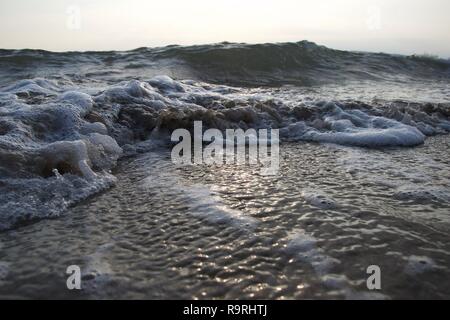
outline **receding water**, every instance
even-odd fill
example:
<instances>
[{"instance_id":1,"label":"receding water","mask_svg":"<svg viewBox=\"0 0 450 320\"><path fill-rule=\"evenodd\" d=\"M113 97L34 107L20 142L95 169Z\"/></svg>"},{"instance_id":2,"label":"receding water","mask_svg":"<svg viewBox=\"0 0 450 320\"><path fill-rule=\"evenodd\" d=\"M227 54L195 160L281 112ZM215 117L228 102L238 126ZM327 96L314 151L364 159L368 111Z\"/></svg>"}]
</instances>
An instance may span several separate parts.
<instances>
[{"instance_id":1,"label":"receding water","mask_svg":"<svg viewBox=\"0 0 450 320\"><path fill-rule=\"evenodd\" d=\"M281 299L304 298L373 298L377 299L416 298L450 298L450 245L449 241L450 219L450 137L438 136L426 140L425 145L413 148L364 149L306 142L282 144L280 152L280 173L275 176L262 176L258 167L232 165L173 167L168 150L159 150L122 160L114 173L118 179L115 187L76 206L57 219L45 220L0 234L0 298L7 298L188 298L270 298ZM69 291L66 287L66 267L73 264L80 265L83 274L81 291ZM382 290L370 292L366 286L366 268L377 264L381 269Z\"/></svg>"}]
</instances>

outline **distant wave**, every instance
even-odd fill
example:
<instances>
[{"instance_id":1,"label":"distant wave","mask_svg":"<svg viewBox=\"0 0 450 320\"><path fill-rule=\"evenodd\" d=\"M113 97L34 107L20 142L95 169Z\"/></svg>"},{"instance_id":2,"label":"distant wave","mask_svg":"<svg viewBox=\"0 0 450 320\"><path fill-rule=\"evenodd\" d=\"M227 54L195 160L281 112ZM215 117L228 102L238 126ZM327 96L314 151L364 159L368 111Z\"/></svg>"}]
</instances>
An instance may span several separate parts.
<instances>
[{"instance_id":1,"label":"distant wave","mask_svg":"<svg viewBox=\"0 0 450 320\"><path fill-rule=\"evenodd\" d=\"M450 76L450 64L448 60L417 56L404 56L379 53L355 52L336 50L305 41L295 43L255 44L222 43L209 45L185 46L170 46L158 48L143 48L122 52L116 51L94 52L68 52L58 53L39 50L0 50L0 72L9 79L15 75L27 74L36 77L48 76L63 71L68 74L102 78L113 77L120 69L122 77L138 77L161 74L168 74L174 78L188 78L222 84L253 86L290 84L303 85L310 85L357 80L394 81L405 81L417 79L449 80Z\"/></svg>"}]
</instances>

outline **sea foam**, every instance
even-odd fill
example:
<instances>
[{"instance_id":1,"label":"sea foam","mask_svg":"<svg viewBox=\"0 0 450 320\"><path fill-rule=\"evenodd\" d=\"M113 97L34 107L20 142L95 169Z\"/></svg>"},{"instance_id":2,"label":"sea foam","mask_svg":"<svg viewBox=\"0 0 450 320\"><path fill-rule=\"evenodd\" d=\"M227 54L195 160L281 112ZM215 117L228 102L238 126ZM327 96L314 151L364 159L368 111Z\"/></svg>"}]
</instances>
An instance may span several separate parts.
<instances>
[{"instance_id":1,"label":"sea foam","mask_svg":"<svg viewBox=\"0 0 450 320\"><path fill-rule=\"evenodd\" d=\"M157 76L146 81L132 80L101 87L80 88L68 81L56 81L39 78L19 81L0 90L0 183L2 206L0 214L3 228L11 227L16 223L30 219L55 216L64 211L65 204L74 205L76 201L113 185L114 181L109 172L122 156L152 150L155 146L170 145L170 134L177 128L192 130L194 121L201 121L204 129L215 128L220 130L231 129L267 128L280 129L281 141L309 141L331 143L371 148L390 146L409 147L422 144L427 136L450 131L449 106L444 104L427 105L398 103L369 105L355 101L346 102L305 99L300 95L287 94L274 99L273 94L188 80L178 81L166 76ZM39 194L38 188L51 190L52 197L47 196L32 200L27 198ZM20 190L26 190L31 194L22 194ZM55 172L63 178L58 180Z\"/></svg>"}]
</instances>

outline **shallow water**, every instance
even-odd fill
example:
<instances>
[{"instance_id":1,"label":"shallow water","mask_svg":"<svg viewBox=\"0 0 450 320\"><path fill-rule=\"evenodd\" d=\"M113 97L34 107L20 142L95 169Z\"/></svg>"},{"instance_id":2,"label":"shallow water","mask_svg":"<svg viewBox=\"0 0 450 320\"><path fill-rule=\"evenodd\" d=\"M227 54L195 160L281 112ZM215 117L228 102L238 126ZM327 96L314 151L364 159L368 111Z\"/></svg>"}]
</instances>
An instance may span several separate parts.
<instances>
[{"instance_id":1,"label":"shallow water","mask_svg":"<svg viewBox=\"0 0 450 320\"><path fill-rule=\"evenodd\" d=\"M61 218L46 220L0 234L0 297L39 298L220 298L348 298L396 299L401 298L450 298L450 248L448 233L450 229L450 207L449 136L438 136L427 140L425 145L416 148L373 150L305 142L283 144L280 151L280 173L276 176L261 176L257 167L235 165L174 167L166 150L155 151L121 161L116 171L117 183L115 187L72 208ZM83 271L82 292L73 292L66 289L66 266L78 264ZM366 285L368 265L380 265L382 276L382 291L368 291Z\"/></svg>"},{"instance_id":2,"label":"shallow water","mask_svg":"<svg viewBox=\"0 0 450 320\"><path fill-rule=\"evenodd\" d=\"M338 51L305 41L297 43L252 45L223 43L214 45L184 47L142 48L125 52L75 52L55 53L38 50L0 50L0 298L274 298L279 299L308 298L343 299L450 298L449 272L450 180L449 166L450 120L450 61L424 57ZM175 167L170 158L170 134L176 129L192 130L194 121L202 121L203 129L280 129L280 174L263 177L259 166L237 165ZM77 264L83 271L82 291L74 292L66 289L66 267ZM368 291L366 268L378 264L382 273L382 291Z\"/></svg>"}]
</instances>

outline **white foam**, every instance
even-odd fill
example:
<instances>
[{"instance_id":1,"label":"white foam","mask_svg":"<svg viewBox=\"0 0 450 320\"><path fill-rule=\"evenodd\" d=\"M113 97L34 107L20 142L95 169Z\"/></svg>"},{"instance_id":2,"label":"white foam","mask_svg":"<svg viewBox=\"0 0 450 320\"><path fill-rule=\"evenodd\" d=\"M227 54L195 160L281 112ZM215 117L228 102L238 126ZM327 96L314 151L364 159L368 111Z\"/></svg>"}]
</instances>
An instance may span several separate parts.
<instances>
[{"instance_id":1,"label":"white foam","mask_svg":"<svg viewBox=\"0 0 450 320\"><path fill-rule=\"evenodd\" d=\"M3 89L1 93L0 124L0 178L4 178L0 186L1 192L0 229L9 228L19 223L41 218L58 216L69 206L84 198L111 186L115 181L114 177L101 171L108 170L114 167L122 151L114 139L108 135L108 130L104 123L97 122L91 123L84 119L94 108L94 101L91 95L61 86L55 82L41 79L24 80ZM54 172L57 177L48 177ZM44 196L43 190L48 191Z\"/></svg>"},{"instance_id":2,"label":"white foam","mask_svg":"<svg viewBox=\"0 0 450 320\"><path fill-rule=\"evenodd\" d=\"M122 149L112 137L105 135L97 133L90 133L87 138L90 144L94 146L93 148L88 148L89 159L94 166L98 168L105 169L109 170L115 167L117 161L122 154Z\"/></svg>"},{"instance_id":3,"label":"white foam","mask_svg":"<svg viewBox=\"0 0 450 320\"><path fill-rule=\"evenodd\" d=\"M184 86L179 82L175 81L169 77L165 75L162 75L154 77L146 82L150 83L149 84L159 89L164 91L179 92L184 92Z\"/></svg>"},{"instance_id":4,"label":"white foam","mask_svg":"<svg viewBox=\"0 0 450 320\"><path fill-rule=\"evenodd\" d=\"M407 263L404 270L408 275L412 275L412 276L421 274L427 272L432 271L437 269L437 265L436 264L431 258L424 256L411 256L407 259Z\"/></svg>"},{"instance_id":5,"label":"white foam","mask_svg":"<svg viewBox=\"0 0 450 320\"><path fill-rule=\"evenodd\" d=\"M70 104L77 109L81 117L84 117L87 113L91 111L93 107L93 103L94 103L91 97L87 94L81 92L73 91L69 91L62 94L62 95L58 97L57 101L63 103L68 103Z\"/></svg>"},{"instance_id":6,"label":"white foam","mask_svg":"<svg viewBox=\"0 0 450 320\"><path fill-rule=\"evenodd\" d=\"M344 132L336 132L326 133L310 131L303 136L303 139L313 141L365 147L408 146L415 146L423 143L426 137L414 127L398 126L384 129L378 129L374 128L368 129L348 129Z\"/></svg>"},{"instance_id":7,"label":"white foam","mask_svg":"<svg viewBox=\"0 0 450 320\"><path fill-rule=\"evenodd\" d=\"M306 234L303 230L298 232L294 233L287 239L289 240L286 246L286 251L290 254L294 254L296 258L311 265L317 274L322 277L328 274L335 265L340 263L340 261L327 255L323 253L322 249L317 247L317 241L313 236Z\"/></svg>"},{"instance_id":8,"label":"white foam","mask_svg":"<svg viewBox=\"0 0 450 320\"><path fill-rule=\"evenodd\" d=\"M87 135L91 133L96 133L104 135L108 135L108 131L106 127L103 123L97 122L93 122L95 123L83 123L80 129L80 133L84 135Z\"/></svg>"},{"instance_id":9,"label":"white foam","mask_svg":"<svg viewBox=\"0 0 450 320\"><path fill-rule=\"evenodd\" d=\"M363 126L359 127L347 119L341 119L333 120L328 118L326 122L327 126L332 130L328 131L321 131L311 126L310 128L304 121L292 124L282 130L282 134L288 139L302 140L320 142L363 147L414 146L424 143L425 135L416 128L388 119L380 117L371 117Z\"/></svg>"},{"instance_id":10,"label":"white foam","mask_svg":"<svg viewBox=\"0 0 450 320\"><path fill-rule=\"evenodd\" d=\"M315 190L307 190L309 189L302 191L302 195L306 201L307 202L312 205L319 208L324 209L332 209L337 207L337 205L335 201L331 198L327 196L323 193L319 191Z\"/></svg>"},{"instance_id":11,"label":"white foam","mask_svg":"<svg viewBox=\"0 0 450 320\"><path fill-rule=\"evenodd\" d=\"M407 200L411 201L424 202L437 201L440 203L446 203L450 202L450 191L448 188L432 186L416 185L410 185L404 185L400 187L396 190L394 194L394 198L401 200Z\"/></svg>"},{"instance_id":12,"label":"white foam","mask_svg":"<svg viewBox=\"0 0 450 320\"><path fill-rule=\"evenodd\" d=\"M68 166L73 173L77 173L86 178L92 180L96 178L96 174L90 167L88 163L89 159L86 143L81 140L76 141L61 141L50 144L41 149L40 153L45 158L45 162L52 168L57 168L62 163Z\"/></svg>"},{"instance_id":13,"label":"white foam","mask_svg":"<svg viewBox=\"0 0 450 320\"><path fill-rule=\"evenodd\" d=\"M239 210L233 209L224 204L218 195L213 194L208 187L200 185L189 185L184 188L185 195L189 200L186 202L190 207L189 213L195 216L203 218L212 223L227 224L231 224L247 230L254 228L257 223L257 220L245 214Z\"/></svg>"},{"instance_id":14,"label":"white foam","mask_svg":"<svg viewBox=\"0 0 450 320\"><path fill-rule=\"evenodd\" d=\"M28 94L26 95L32 94L53 95L61 90L54 81L49 80L40 78L35 79L31 79L21 80L16 83L5 88L4 91L9 93L20 94Z\"/></svg>"},{"instance_id":15,"label":"white foam","mask_svg":"<svg viewBox=\"0 0 450 320\"><path fill-rule=\"evenodd\" d=\"M243 230L252 230L258 223L257 219L247 215L239 210L233 209L223 203L221 197L217 194L211 191L211 187L205 185L195 184L191 184L187 185L173 172L173 168L169 168L161 172L155 172L148 177L142 180L141 186L146 189L153 188L163 188L169 192L176 192L181 197L185 199L184 202L189 207L188 214L204 219L210 223L217 224L229 224L237 227Z\"/></svg>"},{"instance_id":16,"label":"white foam","mask_svg":"<svg viewBox=\"0 0 450 320\"><path fill-rule=\"evenodd\" d=\"M87 180L79 176L68 174L63 176L59 174L53 177L45 179L40 178L24 179L5 179L1 180L0 189L0 230L8 229L20 224L39 219L57 217L64 213L69 207L89 197L114 185L116 181L115 177L107 173L98 173L93 180Z\"/></svg>"},{"instance_id":17,"label":"white foam","mask_svg":"<svg viewBox=\"0 0 450 320\"><path fill-rule=\"evenodd\" d=\"M376 292L358 291L351 288L351 282L345 275L332 273L333 268L337 265L341 263L338 259L333 258L325 254L321 248L317 246L317 239L306 233L302 230L301 230L288 236L288 242L285 249L288 254L293 255L300 261L311 265L322 284L327 288L343 295L345 299L354 300L375 300L380 300L389 299L389 297L383 294Z\"/></svg>"}]
</instances>

